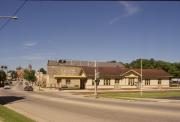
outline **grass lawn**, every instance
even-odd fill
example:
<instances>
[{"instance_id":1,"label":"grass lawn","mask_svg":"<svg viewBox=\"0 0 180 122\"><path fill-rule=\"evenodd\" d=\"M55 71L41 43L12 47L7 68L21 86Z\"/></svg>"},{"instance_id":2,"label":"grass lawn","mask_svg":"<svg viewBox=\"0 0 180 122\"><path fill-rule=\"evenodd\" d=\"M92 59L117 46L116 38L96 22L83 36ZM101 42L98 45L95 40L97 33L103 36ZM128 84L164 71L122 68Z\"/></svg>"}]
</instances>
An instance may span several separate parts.
<instances>
[{"instance_id":1,"label":"grass lawn","mask_svg":"<svg viewBox=\"0 0 180 122\"><path fill-rule=\"evenodd\" d=\"M143 92L143 94L141 97L140 92L113 92L99 93L98 95L99 97L110 98L118 98L116 99L121 98L127 98L125 97L130 98L160 98L158 99L162 98L175 97L180 97L180 91L153 91L149 92Z\"/></svg>"},{"instance_id":2,"label":"grass lawn","mask_svg":"<svg viewBox=\"0 0 180 122\"><path fill-rule=\"evenodd\" d=\"M22 115L12 110L8 109L8 108L1 105L0 106L0 121L5 122L36 122L34 121L33 120Z\"/></svg>"}]
</instances>

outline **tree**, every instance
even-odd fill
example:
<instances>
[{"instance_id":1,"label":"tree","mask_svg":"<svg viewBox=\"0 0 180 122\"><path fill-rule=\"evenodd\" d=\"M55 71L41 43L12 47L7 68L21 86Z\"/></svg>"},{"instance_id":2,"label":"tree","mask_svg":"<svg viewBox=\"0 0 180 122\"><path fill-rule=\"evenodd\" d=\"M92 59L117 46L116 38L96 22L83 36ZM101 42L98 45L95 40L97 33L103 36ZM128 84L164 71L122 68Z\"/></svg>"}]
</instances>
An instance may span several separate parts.
<instances>
[{"instance_id":1,"label":"tree","mask_svg":"<svg viewBox=\"0 0 180 122\"><path fill-rule=\"evenodd\" d=\"M16 79L17 78L17 74L16 71L12 70L11 70L7 72L12 74L11 75L12 79Z\"/></svg>"},{"instance_id":2,"label":"tree","mask_svg":"<svg viewBox=\"0 0 180 122\"><path fill-rule=\"evenodd\" d=\"M38 70L44 74L48 73L47 72L44 68L41 68Z\"/></svg>"},{"instance_id":3,"label":"tree","mask_svg":"<svg viewBox=\"0 0 180 122\"><path fill-rule=\"evenodd\" d=\"M0 86L3 86L4 82L6 79L6 73L2 70L0 70Z\"/></svg>"},{"instance_id":4,"label":"tree","mask_svg":"<svg viewBox=\"0 0 180 122\"><path fill-rule=\"evenodd\" d=\"M24 72L24 79L25 79L30 82L33 83L36 81L35 70L31 70L25 69Z\"/></svg>"},{"instance_id":5,"label":"tree","mask_svg":"<svg viewBox=\"0 0 180 122\"><path fill-rule=\"evenodd\" d=\"M180 63L172 63L165 61L159 60L155 60L152 58L150 59L142 59L143 64L142 62L143 69L162 69L168 72L175 77L180 77ZM128 68L132 67L133 68L140 68L140 63L141 59L137 59L128 64L127 62L125 65L125 67Z\"/></svg>"}]
</instances>

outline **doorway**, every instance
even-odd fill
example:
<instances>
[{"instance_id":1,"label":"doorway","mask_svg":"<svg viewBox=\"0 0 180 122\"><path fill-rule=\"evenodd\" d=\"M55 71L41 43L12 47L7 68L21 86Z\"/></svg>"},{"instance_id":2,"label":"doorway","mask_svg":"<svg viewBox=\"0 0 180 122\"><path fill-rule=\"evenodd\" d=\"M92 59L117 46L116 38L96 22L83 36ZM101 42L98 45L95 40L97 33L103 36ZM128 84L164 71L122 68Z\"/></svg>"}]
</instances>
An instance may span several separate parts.
<instances>
[{"instance_id":1,"label":"doorway","mask_svg":"<svg viewBox=\"0 0 180 122\"><path fill-rule=\"evenodd\" d=\"M114 88L117 89L119 89L120 85L119 83L119 79L115 79L115 84Z\"/></svg>"},{"instance_id":2,"label":"doorway","mask_svg":"<svg viewBox=\"0 0 180 122\"><path fill-rule=\"evenodd\" d=\"M87 79L80 79L80 89L85 89L85 84L86 86Z\"/></svg>"}]
</instances>

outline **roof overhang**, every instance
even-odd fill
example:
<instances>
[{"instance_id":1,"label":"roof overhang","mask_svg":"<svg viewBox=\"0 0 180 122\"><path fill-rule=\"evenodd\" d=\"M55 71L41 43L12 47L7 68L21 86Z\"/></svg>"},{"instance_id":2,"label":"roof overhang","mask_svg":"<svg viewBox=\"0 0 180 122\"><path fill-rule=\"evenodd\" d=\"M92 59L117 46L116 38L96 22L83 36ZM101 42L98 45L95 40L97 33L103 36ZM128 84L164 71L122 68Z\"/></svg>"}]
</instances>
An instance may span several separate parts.
<instances>
[{"instance_id":1,"label":"roof overhang","mask_svg":"<svg viewBox=\"0 0 180 122\"><path fill-rule=\"evenodd\" d=\"M79 76L67 75L54 75L54 78L86 78L86 76Z\"/></svg>"}]
</instances>

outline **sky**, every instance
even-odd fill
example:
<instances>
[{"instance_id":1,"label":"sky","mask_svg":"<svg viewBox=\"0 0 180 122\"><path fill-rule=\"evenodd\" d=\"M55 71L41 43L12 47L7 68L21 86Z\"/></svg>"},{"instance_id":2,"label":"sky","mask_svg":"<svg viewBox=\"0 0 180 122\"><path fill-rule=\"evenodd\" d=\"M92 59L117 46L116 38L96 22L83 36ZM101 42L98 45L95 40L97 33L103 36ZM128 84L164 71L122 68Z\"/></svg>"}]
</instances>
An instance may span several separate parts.
<instances>
[{"instance_id":1,"label":"sky","mask_svg":"<svg viewBox=\"0 0 180 122\"><path fill-rule=\"evenodd\" d=\"M142 1L33 1L29 0L16 16L18 17L18 20L11 20L0 32L0 65L8 65L9 69L14 69L18 66L27 67L30 63L35 70L41 67L47 68L47 60L71 59L74 60L89 60L106 61L115 60L127 63L139 58L144 58L148 59L153 58L157 60L163 60L173 62L180 62L180 2L174 1L175 2L166 1L162 2ZM0 0L0 16L11 16L23 2L23 0ZM0 27L8 20L0 18Z\"/></svg>"}]
</instances>

